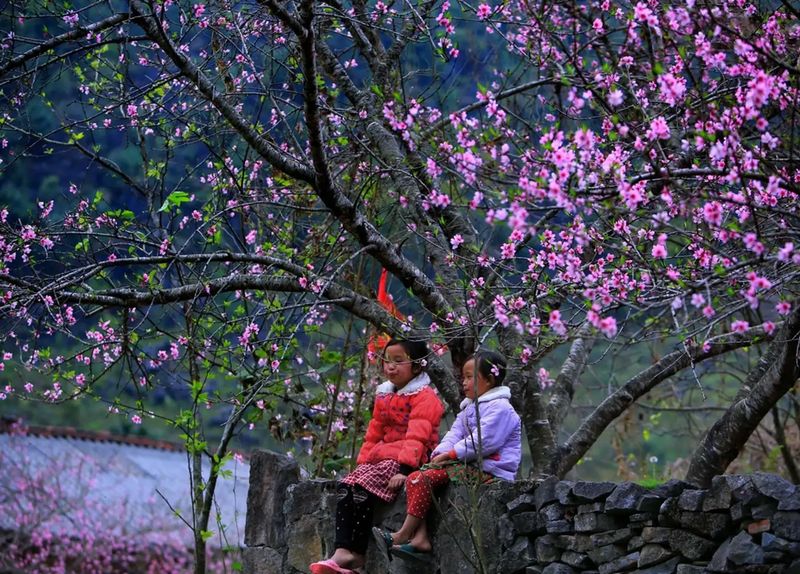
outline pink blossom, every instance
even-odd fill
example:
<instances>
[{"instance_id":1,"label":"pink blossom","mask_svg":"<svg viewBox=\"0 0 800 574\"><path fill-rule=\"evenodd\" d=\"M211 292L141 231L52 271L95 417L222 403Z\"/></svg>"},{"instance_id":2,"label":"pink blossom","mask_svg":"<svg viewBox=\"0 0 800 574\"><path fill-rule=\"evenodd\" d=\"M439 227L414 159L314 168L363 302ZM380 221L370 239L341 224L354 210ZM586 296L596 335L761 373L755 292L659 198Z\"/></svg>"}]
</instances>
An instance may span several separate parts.
<instances>
[{"instance_id":1,"label":"pink blossom","mask_svg":"<svg viewBox=\"0 0 800 574\"><path fill-rule=\"evenodd\" d=\"M567 331L566 327L562 321L560 311L556 310L552 310L549 315L548 324L551 330L555 333L560 336L566 335Z\"/></svg>"},{"instance_id":2,"label":"pink blossom","mask_svg":"<svg viewBox=\"0 0 800 574\"><path fill-rule=\"evenodd\" d=\"M670 130L668 124L663 116L659 116L652 120L648 131L647 132L647 136L651 141L657 139L666 140L670 138Z\"/></svg>"},{"instance_id":3,"label":"pink blossom","mask_svg":"<svg viewBox=\"0 0 800 574\"><path fill-rule=\"evenodd\" d=\"M665 245L659 243L653 246L651 251L651 255L655 258L660 259L665 259L667 256L667 250Z\"/></svg>"},{"instance_id":4,"label":"pink blossom","mask_svg":"<svg viewBox=\"0 0 800 574\"><path fill-rule=\"evenodd\" d=\"M65 14L62 18L63 21L68 24L71 28L76 26L78 24L79 18L78 14L77 14L71 10Z\"/></svg>"},{"instance_id":5,"label":"pink blossom","mask_svg":"<svg viewBox=\"0 0 800 574\"><path fill-rule=\"evenodd\" d=\"M457 248L464 243L464 240L461 234L456 234L450 239L450 243L453 250L459 249Z\"/></svg>"},{"instance_id":6,"label":"pink blossom","mask_svg":"<svg viewBox=\"0 0 800 574\"><path fill-rule=\"evenodd\" d=\"M551 378L548 370L544 368L539 368L537 372L537 377L539 384L542 389L545 389L553 385L556 382Z\"/></svg>"},{"instance_id":7,"label":"pink blossom","mask_svg":"<svg viewBox=\"0 0 800 574\"><path fill-rule=\"evenodd\" d=\"M715 226L719 226L722 224L723 212L722 206L717 200L704 204L703 209L703 217L708 224Z\"/></svg>"},{"instance_id":8,"label":"pink blossom","mask_svg":"<svg viewBox=\"0 0 800 574\"><path fill-rule=\"evenodd\" d=\"M673 75L674 74L667 73L658 77L658 82L660 90L660 96L662 100L673 106L680 102L685 94L686 90L686 83L684 79Z\"/></svg>"},{"instance_id":9,"label":"pink blossom","mask_svg":"<svg viewBox=\"0 0 800 574\"><path fill-rule=\"evenodd\" d=\"M777 313L784 316L790 314L792 306L788 301L780 301L775 307Z\"/></svg>"},{"instance_id":10,"label":"pink blossom","mask_svg":"<svg viewBox=\"0 0 800 574\"><path fill-rule=\"evenodd\" d=\"M490 6L484 3L481 3L476 10L476 15L479 20L485 20L491 16L492 10Z\"/></svg>"},{"instance_id":11,"label":"pink blossom","mask_svg":"<svg viewBox=\"0 0 800 574\"><path fill-rule=\"evenodd\" d=\"M731 330L735 333L742 333L746 331L749 327L749 322L741 320L737 320L732 322L731 326Z\"/></svg>"},{"instance_id":12,"label":"pink blossom","mask_svg":"<svg viewBox=\"0 0 800 574\"><path fill-rule=\"evenodd\" d=\"M794 246L792 242L786 242L783 247L779 251L777 257L779 261L788 262L790 259L794 250Z\"/></svg>"},{"instance_id":13,"label":"pink blossom","mask_svg":"<svg viewBox=\"0 0 800 574\"><path fill-rule=\"evenodd\" d=\"M762 324L762 326L764 330L768 335L772 335L776 329L776 324L770 321L767 321Z\"/></svg>"},{"instance_id":14,"label":"pink blossom","mask_svg":"<svg viewBox=\"0 0 800 574\"><path fill-rule=\"evenodd\" d=\"M714 309L711 305L707 305L702 309L702 313L705 317L711 319L709 318L713 317L716 313Z\"/></svg>"}]
</instances>

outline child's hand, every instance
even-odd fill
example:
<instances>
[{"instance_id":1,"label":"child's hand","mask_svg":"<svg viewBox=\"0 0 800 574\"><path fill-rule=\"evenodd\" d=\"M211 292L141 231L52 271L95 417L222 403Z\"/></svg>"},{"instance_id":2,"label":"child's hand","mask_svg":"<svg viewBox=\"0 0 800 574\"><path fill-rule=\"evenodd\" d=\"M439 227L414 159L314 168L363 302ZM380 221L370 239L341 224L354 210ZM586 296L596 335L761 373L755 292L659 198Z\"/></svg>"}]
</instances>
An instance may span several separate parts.
<instances>
[{"instance_id":1,"label":"child's hand","mask_svg":"<svg viewBox=\"0 0 800 574\"><path fill-rule=\"evenodd\" d=\"M430 462L436 464L446 462L450 460L451 460L449 453L441 453L432 458Z\"/></svg>"},{"instance_id":2,"label":"child's hand","mask_svg":"<svg viewBox=\"0 0 800 574\"><path fill-rule=\"evenodd\" d=\"M391 478L388 483L387 488L392 491L396 491L400 489L404 484L407 477L404 474L398 473Z\"/></svg>"}]
</instances>

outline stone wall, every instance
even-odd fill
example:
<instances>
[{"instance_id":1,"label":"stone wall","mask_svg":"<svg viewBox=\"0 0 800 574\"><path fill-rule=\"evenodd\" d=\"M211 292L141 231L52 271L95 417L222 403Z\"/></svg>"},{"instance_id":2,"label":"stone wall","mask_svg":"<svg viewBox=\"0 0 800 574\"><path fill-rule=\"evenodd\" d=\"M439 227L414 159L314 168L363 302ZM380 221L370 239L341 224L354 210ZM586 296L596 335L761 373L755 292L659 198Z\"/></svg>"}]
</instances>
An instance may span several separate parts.
<instances>
[{"instance_id":1,"label":"stone wall","mask_svg":"<svg viewBox=\"0 0 800 574\"><path fill-rule=\"evenodd\" d=\"M435 550L428 565L410 565L396 558L389 564L370 542L366 572L370 574L459 574L482 571L488 574L568 574L577 573L696 574L710 572L800 574L800 490L777 476L760 474L716 477L708 490L701 490L681 481L672 481L650 490L632 483L545 481L521 481L483 486L476 490L450 486L438 500L439 510L431 513L430 524ZM336 482L320 480L301 481L297 465L285 457L262 451L252 456L245 540L245 574L306 574L308 564L332 553ZM404 516L405 500L402 496L393 504L380 508L375 521L396 530Z\"/></svg>"}]
</instances>

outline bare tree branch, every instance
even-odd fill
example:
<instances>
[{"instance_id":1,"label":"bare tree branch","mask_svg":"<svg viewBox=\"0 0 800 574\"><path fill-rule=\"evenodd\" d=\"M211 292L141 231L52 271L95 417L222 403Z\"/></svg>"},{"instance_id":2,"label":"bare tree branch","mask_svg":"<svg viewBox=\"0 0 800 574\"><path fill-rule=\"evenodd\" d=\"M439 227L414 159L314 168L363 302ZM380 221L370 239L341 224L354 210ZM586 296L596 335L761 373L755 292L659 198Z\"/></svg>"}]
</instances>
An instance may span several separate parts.
<instances>
[{"instance_id":1,"label":"bare tree branch","mask_svg":"<svg viewBox=\"0 0 800 574\"><path fill-rule=\"evenodd\" d=\"M765 336L764 328L758 327L742 333L720 335L708 341L709 345L707 352L700 346L689 347L689 352L683 349L672 352L647 369L632 378L607 398L586 418L568 440L559 447L559 453L552 460L549 473L562 477L580 460L610 423L627 410L629 406L657 385L681 370L706 359L752 344L754 338Z\"/></svg>"},{"instance_id":2,"label":"bare tree branch","mask_svg":"<svg viewBox=\"0 0 800 574\"><path fill-rule=\"evenodd\" d=\"M743 446L761 421L780 398L794 386L800 374L798 350L800 337L800 308L796 308L788 318L773 340L771 347L778 350L775 359L747 396L735 401L728 410L709 430L699 444L692 457L686 480L701 487L707 487L715 475L723 473L728 466L738 455Z\"/></svg>"}]
</instances>

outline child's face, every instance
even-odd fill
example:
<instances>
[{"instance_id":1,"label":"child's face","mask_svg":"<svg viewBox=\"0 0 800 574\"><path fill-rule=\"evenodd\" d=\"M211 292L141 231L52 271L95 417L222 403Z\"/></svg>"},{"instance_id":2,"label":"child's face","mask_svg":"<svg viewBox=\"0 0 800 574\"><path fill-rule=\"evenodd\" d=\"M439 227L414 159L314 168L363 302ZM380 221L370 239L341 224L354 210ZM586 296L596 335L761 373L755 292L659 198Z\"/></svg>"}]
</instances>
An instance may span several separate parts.
<instances>
[{"instance_id":1,"label":"child's face","mask_svg":"<svg viewBox=\"0 0 800 574\"><path fill-rule=\"evenodd\" d=\"M384 374L388 379L398 390L403 388L415 375L413 371L413 363L402 345L393 345L386 348L384 352L383 369Z\"/></svg>"},{"instance_id":2,"label":"child's face","mask_svg":"<svg viewBox=\"0 0 800 574\"><path fill-rule=\"evenodd\" d=\"M471 359L463 365L462 370L463 380L462 384L466 397L472 400L482 395L487 391L492 388L492 381L485 378L478 372L476 372L474 359Z\"/></svg>"}]
</instances>

